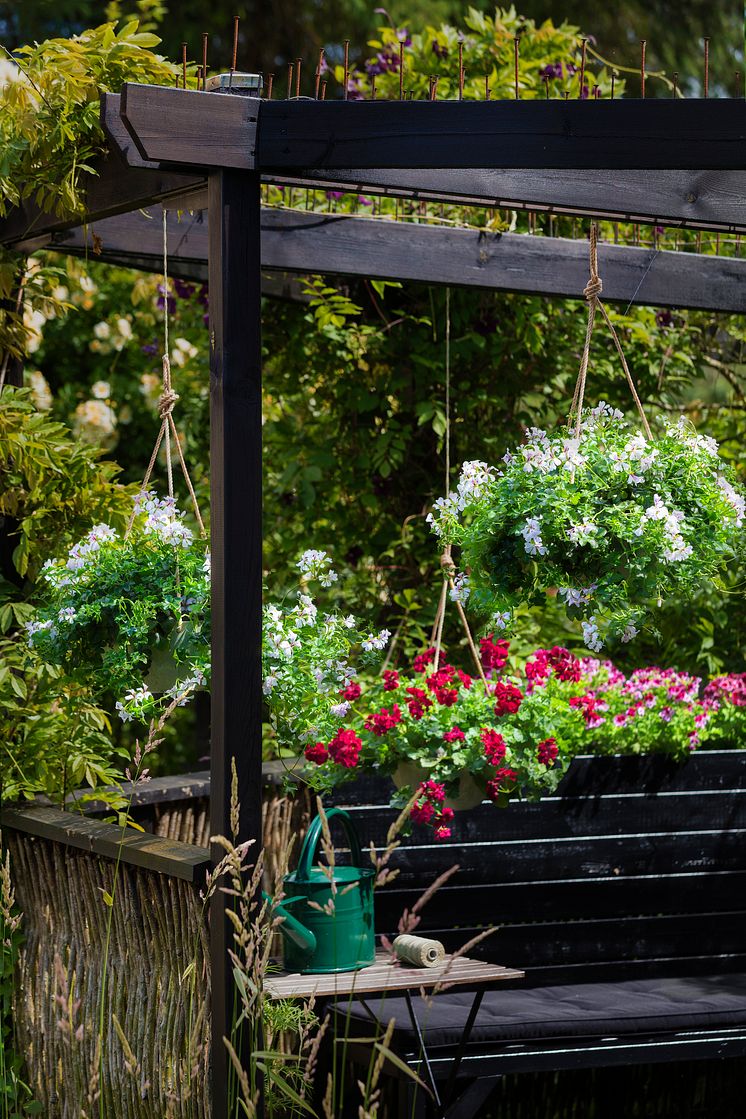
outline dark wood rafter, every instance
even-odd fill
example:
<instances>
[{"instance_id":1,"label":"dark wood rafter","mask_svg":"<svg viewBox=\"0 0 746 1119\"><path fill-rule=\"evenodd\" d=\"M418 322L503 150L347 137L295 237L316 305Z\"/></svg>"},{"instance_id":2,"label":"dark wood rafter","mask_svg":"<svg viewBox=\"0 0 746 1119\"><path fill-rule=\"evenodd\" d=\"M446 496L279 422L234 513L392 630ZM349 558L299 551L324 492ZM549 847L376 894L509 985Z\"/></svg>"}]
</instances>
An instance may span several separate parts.
<instances>
[{"instance_id":1,"label":"dark wood rafter","mask_svg":"<svg viewBox=\"0 0 746 1119\"><path fill-rule=\"evenodd\" d=\"M739 233L746 231L746 172L725 166L711 171L696 163L689 169L671 170L669 165L652 176L645 170L620 169L612 174L597 166L561 169L484 167L482 158L475 168L338 168L333 175L308 166L263 173L263 180L311 188L362 191L456 204L499 207L526 207L558 213L598 216L616 220L679 225ZM189 168L143 157L120 117L121 95L105 94L102 98L102 118L109 141L109 154L95 163L96 173L86 181L86 220L90 222L138 209L163 200L193 208L205 205L206 175L210 154L203 144L196 143L191 159L203 158L202 166ZM0 242L29 252L45 245L52 234L84 224L81 215L51 215L39 211L29 199L0 222ZM239 155L223 152L223 158L248 163L239 133L257 127L231 110L221 111L233 124L233 136ZM155 89L157 93L177 96L177 106L191 108L195 102L182 99L206 96L192 91ZM192 137L202 118L205 101L197 102L198 112L188 119ZM244 98L229 98L230 104L245 104ZM164 117L164 127L172 128L171 120ZM734 102L744 116L743 102ZM354 102L348 103L351 112L358 108ZM153 87L129 87L144 91Z\"/></svg>"},{"instance_id":2,"label":"dark wood rafter","mask_svg":"<svg viewBox=\"0 0 746 1119\"><path fill-rule=\"evenodd\" d=\"M262 270L290 274L320 274L400 280L581 299L588 272L586 241L521 234L500 234L442 226L264 208L261 219ZM599 250L605 300L626 305L632 302L662 307L703 309L737 313L746 311L746 259L604 243ZM162 232L155 214L134 213L106 219L83 230L75 229L56 236L50 247L80 255L99 254L99 259L159 272L162 268ZM169 265L171 274L202 281L206 278L208 234L206 217L201 213L172 216L169 234ZM292 297L301 293L284 284L273 287L264 279L264 294Z\"/></svg>"},{"instance_id":3,"label":"dark wood rafter","mask_svg":"<svg viewBox=\"0 0 746 1119\"><path fill-rule=\"evenodd\" d=\"M595 217L611 220L738 232L746 228L746 174L739 171L659 170L653 177L647 171L619 170L612 175L600 169L476 169L391 170L359 169L334 172L333 177L321 171L309 172L304 176L263 175L277 184L312 189L331 189L457 205L532 210L560 215Z\"/></svg>"},{"instance_id":4,"label":"dark wood rafter","mask_svg":"<svg viewBox=\"0 0 746 1119\"><path fill-rule=\"evenodd\" d=\"M741 99L542 101L316 101L303 99L268 102L252 98L234 98L241 105L220 110L201 92L125 83L121 97L121 116L143 159L189 166L211 165L267 171L307 168L326 170L358 168L557 168L742 170L746 140L746 115Z\"/></svg>"}]
</instances>

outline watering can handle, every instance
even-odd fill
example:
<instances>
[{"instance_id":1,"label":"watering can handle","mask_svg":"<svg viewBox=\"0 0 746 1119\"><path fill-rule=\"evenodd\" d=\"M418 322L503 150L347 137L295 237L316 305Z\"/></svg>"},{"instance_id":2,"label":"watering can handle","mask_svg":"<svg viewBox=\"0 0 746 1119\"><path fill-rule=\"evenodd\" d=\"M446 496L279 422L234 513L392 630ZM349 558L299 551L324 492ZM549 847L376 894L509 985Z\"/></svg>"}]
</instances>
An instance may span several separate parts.
<instances>
[{"instance_id":1,"label":"watering can handle","mask_svg":"<svg viewBox=\"0 0 746 1119\"><path fill-rule=\"evenodd\" d=\"M309 881L317 846L322 835L322 821L320 816L316 816L310 825L302 846L295 877L297 881ZM362 867L362 853L358 834L348 813L344 810L333 806L325 813L328 821L338 817L344 828L350 847L353 865L357 867Z\"/></svg>"}]
</instances>

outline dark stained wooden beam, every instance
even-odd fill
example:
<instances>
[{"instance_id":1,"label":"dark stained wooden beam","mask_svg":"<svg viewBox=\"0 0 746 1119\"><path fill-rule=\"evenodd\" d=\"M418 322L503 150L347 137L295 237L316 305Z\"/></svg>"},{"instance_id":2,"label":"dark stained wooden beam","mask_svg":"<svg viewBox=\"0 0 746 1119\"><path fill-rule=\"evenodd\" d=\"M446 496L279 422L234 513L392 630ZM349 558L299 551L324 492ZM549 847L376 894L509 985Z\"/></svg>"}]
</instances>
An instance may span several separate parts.
<instances>
[{"instance_id":1,"label":"dark stained wooden beam","mask_svg":"<svg viewBox=\"0 0 746 1119\"><path fill-rule=\"evenodd\" d=\"M574 169L550 170L508 170L478 168L472 169L406 170L357 169L333 173L307 172L305 176L270 176L277 183L311 189L344 190L360 194L385 195L456 205L527 209L566 215L588 216L639 223L746 232L746 171L661 170L654 173L622 170L611 173L601 170Z\"/></svg>"},{"instance_id":2,"label":"dark stained wooden beam","mask_svg":"<svg viewBox=\"0 0 746 1119\"><path fill-rule=\"evenodd\" d=\"M125 83L122 88L120 108L121 119L144 160L211 168L253 169L255 165L257 123L262 102L256 98L208 93L192 90Z\"/></svg>"},{"instance_id":3,"label":"dark stained wooden beam","mask_svg":"<svg viewBox=\"0 0 746 1119\"><path fill-rule=\"evenodd\" d=\"M280 210L262 210L261 252L263 269L285 273L341 275L423 282L581 299L588 272L588 250L586 241L514 234L496 235L449 227ZM626 305L631 301L652 306L746 312L746 259L668 251L603 243L599 248L605 300ZM92 252L94 235L103 260L161 271L161 228L159 222L140 213L110 218L90 228L87 240L83 230L70 231L59 238L55 246L81 255ZM207 222L202 214L170 218L169 251L172 273L203 280L208 246Z\"/></svg>"},{"instance_id":4,"label":"dark stained wooden beam","mask_svg":"<svg viewBox=\"0 0 746 1119\"><path fill-rule=\"evenodd\" d=\"M209 255L211 441L210 446L212 578L211 776L210 835L231 837L232 769L235 765L238 812L238 842L253 842L247 861L254 864L262 845L262 720L261 633L262 591L262 413L260 241L260 181L257 173L230 169L213 172L209 180ZM232 1038L243 1062L249 1030L238 1041L234 1032L236 991L229 951L234 945L234 928L224 914L236 903L218 888L210 903L210 952L212 971L212 1101L214 1119L228 1119L228 1082L233 1070L222 1038ZM211 852L216 863L225 854L216 843Z\"/></svg>"},{"instance_id":5,"label":"dark stained wooden beam","mask_svg":"<svg viewBox=\"0 0 746 1119\"><path fill-rule=\"evenodd\" d=\"M121 858L121 862L199 884L203 881L210 865L209 855L204 848L173 841L131 829L124 831L119 827L55 808L35 805L20 807L6 807L0 813L0 819L3 829L13 830L99 855L110 860Z\"/></svg>"},{"instance_id":6,"label":"dark stained wooden beam","mask_svg":"<svg viewBox=\"0 0 746 1119\"><path fill-rule=\"evenodd\" d=\"M647 171L564 168L560 170L484 168L469 169L356 168L335 170L333 174L305 167L291 173L286 169L263 175L265 181L292 182L311 188L353 190L464 204L545 209L560 213L609 217L613 219L746 232L746 171L701 169ZM185 209L204 206L205 172L184 167L179 171L143 157L121 119L121 97L106 93L102 98L102 120L110 142L110 154L95 163L96 171L86 185L86 215L45 215L28 200L0 221L0 243L31 253L46 243L51 235L114 215L140 209L164 199ZM211 94L212 106L242 102L246 99ZM209 95L186 91L188 97L204 98ZM235 109L219 110L230 120ZM185 91L165 90L179 99ZM243 163L243 154L234 158Z\"/></svg>"},{"instance_id":7,"label":"dark stained wooden beam","mask_svg":"<svg viewBox=\"0 0 746 1119\"><path fill-rule=\"evenodd\" d=\"M742 99L557 100L511 101L320 101L309 99L270 101L127 83L122 90L121 117L144 159L187 166L253 168L261 171L368 168L538 168L641 169L743 170L746 160L746 113Z\"/></svg>"}]
</instances>

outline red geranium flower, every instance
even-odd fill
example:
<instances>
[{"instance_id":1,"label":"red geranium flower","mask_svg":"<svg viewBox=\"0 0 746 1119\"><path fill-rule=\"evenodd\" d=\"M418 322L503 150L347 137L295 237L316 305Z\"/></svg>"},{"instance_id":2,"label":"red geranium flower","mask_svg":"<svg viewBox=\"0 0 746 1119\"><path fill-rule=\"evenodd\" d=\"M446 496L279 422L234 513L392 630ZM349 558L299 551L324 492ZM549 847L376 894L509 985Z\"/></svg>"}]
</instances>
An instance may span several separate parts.
<instances>
[{"instance_id":1,"label":"red geranium flower","mask_svg":"<svg viewBox=\"0 0 746 1119\"><path fill-rule=\"evenodd\" d=\"M483 666L487 670L495 669L499 670L503 668L507 662L509 646L509 641L502 639L494 641L494 633L488 635L480 639L480 654Z\"/></svg>"},{"instance_id":2,"label":"red geranium flower","mask_svg":"<svg viewBox=\"0 0 746 1119\"><path fill-rule=\"evenodd\" d=\"M554 764L558 754L558 749L555 737L549 737L538 744L537 751L537 758L539 763L548 767Z\"/></svg>"},{"instance_id":3,"label":"red geranium flower","mask_svg":"<svg viewBox=\"0 0 746 1119\"><path fill-rule=\"evenodd\" d=\"M333 761L347 768L353 768L357 765L362 745L362 741L352 729L340 728L329 744L328 751Z\"/></svg>"},{"instance_id":4,"label":"red geranium flower","mask_svg":"<svg viewBox=\"0 0 746 1119\"><path fill-rule=\"evenodd\" d=\"M413 670L417 673L423 673L427 671L427 665L433 661L435 654L435 649L431 647L424 652L415 656L413 660Z\"/></svg>"},{"instance_id":5,"label":"red geranium flower","mask_svg":"<svg viewBox=\"0 0 746 1119\"><path fill-rule=\"evenodd\" d=\"M443 737L445 741L450 743L457 741L461 741L465 739L465 734L458 726L454 726L450 731L444 733Z\"/></svg>"},{"instance_id":6,"label":"red geranium flower","mask_svg":"<svg viewBox=\"0 0 746 1119\"><path fill-rule=\"evenodd\" d=\"M383 708L378 712L371 713L367 718L365 724L365 729L378 736L382 736L402 721L402 714L398 705L395 702L390 709Z\"/></svg>"},{"instance_id":7,"label":"red geranium flower","mask_svg":"<svg viewBox=\"0 0 746 1119\"><path fill-rule=\"evenodd\" d=\"M357 683L351 683L339 693L346 701L353 701L359 698L361 694L361 686Z\"/></svg>"},{"instance_id":8,"label":"red geranium flower","mask_svg":"<svg viewBox=\"0 0 746 1119\"><path fill-rule=\"evenodd\" d=\"M395 670L384 670L382 674L384 683L383 687L385 691L390 691L398 689L399 685L399 673Z\"/></svg>"},{"instance_id":9,"label":"red geranium flower","mask_svg":"<svg viewBox=\"0 0 746 1119\"><path fill-rule=\"evenodd\" d=\"M314 744L310 744L304 749L304 754L307 760L319 765L323 764L327 760L329 753L323 742L317 742Z\"/></svg>"},{"instance_id":10,"label":"red geranium flower","mask_svg":"<svg viewBox=\"0 0 746 1119\"><path fill-rule=\"evenodd\" d=\"M494 801L497 800L501 792L505 792L508 786L512 784L517 777L517 773L513 770L509 768L501 768L496 771L495 778L487 782L487 796Z\"/></svg>"},{"instance_id":11,"label":"red geranium flower","mask_svg":"<svg viewBox=\"0 0 746 1119\"><path fill-rule=\"evenodd\" d=\"M512 684L499 681L495 687L495 695L496 701L495 710L495 714L499 717L506 714L513 714L519 710L523 699L523 694L518 687Z\"/></svg>"},{"instance_id":12,"label":"red geranium flower","mask_svg":"<svg viewBox=\"0 0 746 1119\"><path fill-rule=\"evenodd\" d=\"M499 762L504 759L506 751L506 745L502 735L493 729L484 728L481 732L481 739L485 749L485 755L491 764L497 766Z\"/></svg>"},{"instance_id":13,"label":"red geranium flower","mask_svg":"<svg viewBox=\"0 0 746 1119\"><path fill-rule=\"evenodd\" d=\"M454 688L439 687L435 689L435 695L438 703L444 706L449 707L456 703L458 699L458 690Z\"/></svg>"}]
</instances>

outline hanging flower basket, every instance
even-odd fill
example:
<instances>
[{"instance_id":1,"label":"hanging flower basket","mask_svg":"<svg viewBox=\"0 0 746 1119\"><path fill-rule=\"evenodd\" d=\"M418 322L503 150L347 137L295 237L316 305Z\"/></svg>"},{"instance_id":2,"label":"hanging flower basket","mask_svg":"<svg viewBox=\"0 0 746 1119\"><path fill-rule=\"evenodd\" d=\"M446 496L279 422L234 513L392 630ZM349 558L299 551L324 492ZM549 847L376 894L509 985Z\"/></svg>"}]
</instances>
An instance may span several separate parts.
<instances>
[{"instance_id":1,"label":"hanging flower basket","mask_svg":"<svg viewBox=\"0 0 746 1119\"><path fill-rule=\"evenodd\" d=\"M452 594L501 629L509 625L516 606L541 604L549 593L558 593L569 617L580 622L586 647L598 652L608 640L631 641L654 606L670 596L689 596L704 580L714 580L740 546L746 502L732 472L720 458L717 444L683 419L651 432L614 328L599 297L601 288L596 259L596 226L591 227L591 278L585 290L589 312L586 342L567 428L551 433L532 427L520 448L505 455L500 469L478 461L464 463L456 491L437 501L428 519L450 558L451 545L460 547L462 573L452 572ZM591 333L597 311L610 328L644 430L635 430L620 413L603 402L588 411L583 409Z\"/></svg>"},{"instance_id":2,"label":"hanging flower basket","mask_svg":"<svg viewBox=\"0 0 746 1119\"><path fill-rule=\"evenodd\" d=\"M620 414L602 403L586 415L578 437L562 432L551 434L532 428L524 444L506 457L500 471L480 462L464 463L456 492L437 502L430 522L443 543L459 546L464 573L455 577L456 592L480 614L491 616L499 629L509 624L516 606L538 604L555 588L569 617L580 621L586 646L598 652L607 639L633 639L651 607L672 595L690 595L704 579L714 579L738 548L742 537L744 498L730 470L719 459L717 445L683 421L666 427L660 436L649 441L626 424Z\"/></svg>"},{"instance_id":3,"label":"hanging flower basket","mask_svg":"<svg viewBox=\"0 0 746 1119\"><path fill-rule=\"evenodd\" d=\"M123 719L152 717L160 706L155 695L161 694L161 707L207 683L210 669L209 556L206 539L193 536L172 498L160 499L148 492L138 499L130 533L123 537L108 525L97 525L60 561L47 561L42 571L48 587L45 604L28 628L29 641L51 662L92 684L99 693L115 695L117 711Z\"/></svg>"}]
</instances>

